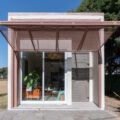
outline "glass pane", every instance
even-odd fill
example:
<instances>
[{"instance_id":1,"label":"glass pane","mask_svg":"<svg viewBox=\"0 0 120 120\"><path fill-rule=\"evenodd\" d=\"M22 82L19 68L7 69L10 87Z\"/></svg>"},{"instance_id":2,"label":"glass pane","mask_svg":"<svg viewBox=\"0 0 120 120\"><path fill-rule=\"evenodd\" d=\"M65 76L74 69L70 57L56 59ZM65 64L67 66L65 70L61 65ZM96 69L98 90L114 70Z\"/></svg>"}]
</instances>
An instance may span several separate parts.
<instances>
[{"instance_id":1,"label":"glass pane","mask_svg":"<svg viewBox=\"0 0 120 120\"><path fill-rule=\"evenodd\" d=\"M42 53L28 52L22 52L20 56L21 56L21 67L22 77L21 75L22 81L22 100L42 100Z\"/></svg>"},{"instance_id":2,"label":"glass pane","mask_svg":"<svg viewBox=\"0 0 120 120\"><path fill-rule=\"evenodd\" d=\"M45 80L44 87L45 85L44 89L45 87L44 91L45 95L44 97L45 101L64 101L65 98L64 95L65 97L64 92L64 78L65 80L64 73L64 53L45 53Z\"/></svg>"}]
</instances>

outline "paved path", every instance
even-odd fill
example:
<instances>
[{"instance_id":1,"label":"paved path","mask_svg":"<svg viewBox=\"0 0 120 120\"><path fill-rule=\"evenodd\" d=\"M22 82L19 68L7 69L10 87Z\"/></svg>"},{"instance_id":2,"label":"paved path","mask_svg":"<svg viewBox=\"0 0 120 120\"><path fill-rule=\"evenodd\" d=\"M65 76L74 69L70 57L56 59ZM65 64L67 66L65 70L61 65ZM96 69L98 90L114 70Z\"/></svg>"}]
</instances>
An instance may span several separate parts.
<instances>
[{"instance_id":1,"label":"paved path","mask_svg":"<svg viewBox=\"0 0 120 120\"><path fill-rule=\"evenodd\" d=\"M0 114L0 120L118 120L117 117L118 116L113 115L113 114L106 111L62 111L64 110L58 111L37 111L33 110L35 111L28 110L30 111L23 110L25 111L21 111L15 110L17 111L1 111Z\"/></svg>"}]
</instances>

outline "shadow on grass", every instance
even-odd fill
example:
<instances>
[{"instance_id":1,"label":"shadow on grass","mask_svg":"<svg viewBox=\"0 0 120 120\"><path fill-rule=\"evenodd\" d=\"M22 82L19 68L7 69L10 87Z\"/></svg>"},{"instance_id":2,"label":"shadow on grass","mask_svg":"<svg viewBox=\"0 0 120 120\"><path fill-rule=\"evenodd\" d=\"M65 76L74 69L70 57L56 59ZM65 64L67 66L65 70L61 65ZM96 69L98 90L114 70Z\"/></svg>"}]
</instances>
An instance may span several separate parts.
<instances>
[{"instance_id":1,"label":"shadow on grass","mask_svg":"<svg viewBox=\"0 0 120 120\"><path fill-rule=\"evenodd\" d=\"M117 107L117 112L120 112L120 107Z\"/></svg>"},{"instance_id":2,"label":"shadow on grass","mask_svg":"<svg viewBox=\"0 0 120 120\"><path fill-rule=\"evenodd\" d=\"M2 93L1 92L0 97L6 96L8 94L6 93Z\"/></svg>"},{"instance_id":3,"label":"shadow on grass","mask_svg":"<svg viewBox=\"0 0 120 120\"><path fill-rule=\"evenodd\" d=\"M113 107L116 109L115 112L120 112L120 106L118 107Z\"/></svg>"},{"instance_id":4,"label":"shadow on grass","mask_svg":"<svg viewBox=\"0 0 120 120\"><path fill-rule=\"evenodd\" d=\"M3 93L1 94L0 95L0 111L7 108L7 93Z\"/></svg>"},{"instance_id":5,"label":"shadow on grass","mask_svg":"<svg viewBox=\"0 0 120 120\"><path fill-rule=\"evenodd\" d=\"M112 92L106 92L105 95L109 97L114 98L118 100L120 100L120 97L116 95ZM120 93L116 93L119 94L120 96Z\"/></svg>"}]
</instances>

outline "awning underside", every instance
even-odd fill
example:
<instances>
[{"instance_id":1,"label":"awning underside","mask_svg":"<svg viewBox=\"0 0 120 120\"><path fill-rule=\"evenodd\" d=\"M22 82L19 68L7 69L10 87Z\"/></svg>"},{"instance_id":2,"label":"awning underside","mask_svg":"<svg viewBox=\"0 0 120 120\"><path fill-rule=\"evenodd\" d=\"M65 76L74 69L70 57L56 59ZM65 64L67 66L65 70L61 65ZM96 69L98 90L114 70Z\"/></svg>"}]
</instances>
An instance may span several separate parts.
<instances>
[{"instance_id":1,"label":"awning underside","mask_svg":"<svg viewBox=\"0 0 120 120\"><path fill-rule=\"evenodd\" d=\"M110 27L103 29L105 27L97 26L98 25L90 26L56 26L38 26L29 26L23 25L9 26L11 25L6 26L6 30L5 28L5 25L0 28L2 30L0 30L2 34L7 40L10 45L14 51L64 51L68 52L71 51L75 52L84 51L98 51L101 47L112 34L113 32L111 28Z\"/></svg>"}]
</instances>

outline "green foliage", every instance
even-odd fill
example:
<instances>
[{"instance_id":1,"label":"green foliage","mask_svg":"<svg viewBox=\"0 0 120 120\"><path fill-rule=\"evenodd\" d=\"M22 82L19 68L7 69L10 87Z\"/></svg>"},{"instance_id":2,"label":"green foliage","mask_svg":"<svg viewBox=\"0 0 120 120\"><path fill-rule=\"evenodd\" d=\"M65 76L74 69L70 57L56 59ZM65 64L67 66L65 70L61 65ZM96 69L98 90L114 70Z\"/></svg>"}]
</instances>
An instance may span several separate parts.
<instances>
[{"instance_id":1,"label":"green foliage","mask_svg":"<svg viewBox=\"0 0 120 120\"><path fill-rule=\"evenodd\" d=\"M6 79L7 77L7 67L2 67L4 68L0 68L0 78Z\"/></svg>"},{"instance_id":2,"label":"green foliage","mask_svg":"<svg viewBox=\"0 0 120 120\"><path fill-rule=\"evenodd\" d=\"M78 6L77 12L100 12L101 10L100 8L101 4L100 6L101 2L100 3L99 5L97 1L96 3L97 0L83 0L83 1L80 6L79 8Z\"/></svg>"},{"instance_id":3,"label":"green foliage","mask_svg":"<svg viewBox=\"0 0 120 120\"><path fill-rule=\"evenodd\" d=\"M26 88L31 88L29 87L33 88L35 84L36 86L37 84L39 79L40 79L39 75L36 71L32 71L34 72L31 72L27 75L24 77L24 83L26 86Z\"/></svg>"},{"instance_id":4,"label":"green foliage","mask_svg":"<svg viewBox=\"0 0 120 120\"><path fill-rule=\"evenodd\" d=\"M119 50L120 48L120 37L116 37L118 38L115 38L116 46Z\"/></svg>"},{"instance_id":5,"label":"green foliage","mask_svg":"<svg viewBox=\"0 0 120 120\"><path fill-rule=\"evenodd\" d=\"M83 0L81 4L77 9L76 12L101 12L105 13L105 20L120 20L120 0Z\"/></svg>"},{"instance_id":6,"label":"green foliage","mask_svg":"<svg viewBox=\"0 0 120 120\"><path fill-rule=\"evenodd\" d=\"M120 75L106 75L105 77L106 81L105 82L105 86L107 91L105 91L109 93L114 91L115 92L119 94L120 94L120 85L119 87L120 83Z\"/></svg>"}]
</instances>

